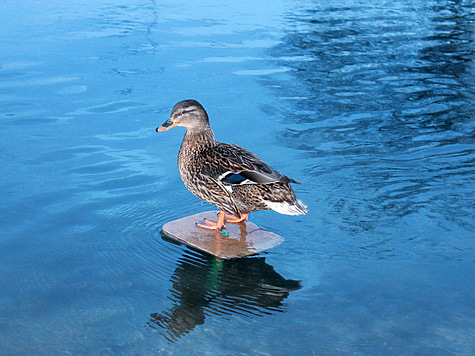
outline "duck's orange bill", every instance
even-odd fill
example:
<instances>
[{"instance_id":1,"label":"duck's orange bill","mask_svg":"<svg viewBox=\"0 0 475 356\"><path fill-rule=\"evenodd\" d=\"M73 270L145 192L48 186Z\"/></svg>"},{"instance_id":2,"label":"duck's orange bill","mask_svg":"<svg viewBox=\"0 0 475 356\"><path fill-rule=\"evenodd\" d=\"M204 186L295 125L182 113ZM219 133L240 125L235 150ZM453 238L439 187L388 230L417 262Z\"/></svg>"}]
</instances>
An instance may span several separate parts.
<instances>
[{"instance_id":1,"label":"duck's orange bill","mask_svg":"<svg viewBox=\"0 0 475 356\"><path fill-rule=\"evenodd\" d=\"M162 125L156 129L156 132L159 132L166 131L176 126L177 126L177 124L173 124L171 125L167 127L166 127L163 125Z\"/></svg>"}]
</instances>

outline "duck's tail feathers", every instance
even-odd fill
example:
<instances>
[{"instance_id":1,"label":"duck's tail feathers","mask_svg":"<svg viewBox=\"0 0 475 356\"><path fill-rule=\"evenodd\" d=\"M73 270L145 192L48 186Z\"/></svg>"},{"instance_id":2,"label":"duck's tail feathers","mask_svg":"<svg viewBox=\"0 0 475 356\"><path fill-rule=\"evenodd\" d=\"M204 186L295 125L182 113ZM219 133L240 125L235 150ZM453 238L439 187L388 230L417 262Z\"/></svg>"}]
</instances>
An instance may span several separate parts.
<instances>
[{"instance_id":1,"label":"duck's tail feathers","mask_svg":"<svg viewBox=\"0 0 475 356\"><path fill-rule=\"evenodd\" d=\"M293 202L286 202L288 201L280 202L275 202L264 200L264 203L271 209L279 213L289 215L300 215L305 214L309 211L304 203L297 199Z\"/></svg>"}]
</instances>

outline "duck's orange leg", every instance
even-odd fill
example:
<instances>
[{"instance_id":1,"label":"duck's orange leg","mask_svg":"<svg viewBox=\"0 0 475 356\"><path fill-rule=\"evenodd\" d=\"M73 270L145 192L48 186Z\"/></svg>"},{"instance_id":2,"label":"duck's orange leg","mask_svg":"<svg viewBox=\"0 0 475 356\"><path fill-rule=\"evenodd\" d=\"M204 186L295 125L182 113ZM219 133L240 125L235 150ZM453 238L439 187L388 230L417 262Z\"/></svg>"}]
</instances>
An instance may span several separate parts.
<instances>
[{"instance_id":1,"label":"duck's orange leg","mask_svg":"<svg viewBox=\"0 0 475 356\"><path fill-rule=\"evenodd\" d=\"M224 222L225 216L225 212L222 210L220 210L217 222L214 222L204 218L204 222L201 224L198 223L197 226L208 230L221 230L226 227Z\"/></svg>"},{"instance_id":2,"label":"duck's orange leg","mask_svg":"<svg viewBox=\"0 0 475 356\"><path fill-rule=\"evenodd\" d=\"M225 215L226 218L231 218L227 220L226 219L226 223L238 223L249 220L248 219L248 217L249 213L245 213L243 214L239 217L232 215Z\"/></svg>"}]
</instances>

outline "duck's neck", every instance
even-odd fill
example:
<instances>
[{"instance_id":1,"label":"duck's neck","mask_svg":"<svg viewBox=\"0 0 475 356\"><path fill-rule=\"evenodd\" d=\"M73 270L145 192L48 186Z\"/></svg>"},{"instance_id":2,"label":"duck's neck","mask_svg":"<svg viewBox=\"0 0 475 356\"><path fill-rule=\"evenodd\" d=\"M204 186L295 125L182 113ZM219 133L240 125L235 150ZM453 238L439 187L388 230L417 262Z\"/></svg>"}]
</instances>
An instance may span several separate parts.
<instances>
[{"instance_id":1,"label":"duck's neck","mask_svg":"<svg viewBox=\"0 0 475 356\"><path fill-rule=\"evenodd\" d=\"M180 152L189 151L199 151L206 148L214 146L217 144L214 134L211 128L207 127L208 128L197 130L192 130L188 129L184 137L180 150Z\"/></svg>"}]
</instances>

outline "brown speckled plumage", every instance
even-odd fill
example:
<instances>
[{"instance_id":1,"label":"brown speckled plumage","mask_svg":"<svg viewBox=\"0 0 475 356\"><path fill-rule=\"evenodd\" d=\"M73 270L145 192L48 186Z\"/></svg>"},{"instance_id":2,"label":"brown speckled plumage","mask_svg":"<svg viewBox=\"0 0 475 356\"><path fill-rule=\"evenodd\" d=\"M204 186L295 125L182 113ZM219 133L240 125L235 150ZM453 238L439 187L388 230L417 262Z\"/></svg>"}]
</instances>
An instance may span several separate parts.
<instances>
[{"instance_id":1,"label":"brown speckled plumage","mask_svg":"<svg viewBox=\"0 0 475 356\"><path fill-rule=\"evenodd\" d=\"M282 213L295 215L307 213L306 208L296 197L290 183L298 183L273 169L252 153L235 145L217 142L210 126L207 113L201 105L195 100L184 100L175 105L169 119L156 131L163 131L174 126L183 126L187 128L178 156L178 166L181 177L186 187L199 198L218 207L219 209L236 216L255 211L273 209Z\"/></svg>"}]
</instances>

